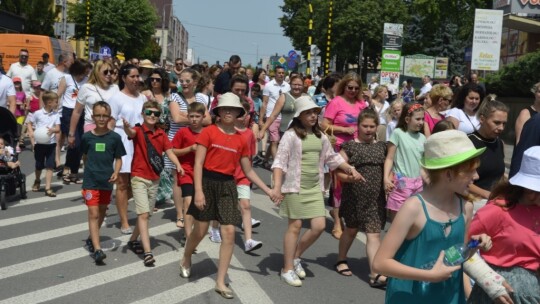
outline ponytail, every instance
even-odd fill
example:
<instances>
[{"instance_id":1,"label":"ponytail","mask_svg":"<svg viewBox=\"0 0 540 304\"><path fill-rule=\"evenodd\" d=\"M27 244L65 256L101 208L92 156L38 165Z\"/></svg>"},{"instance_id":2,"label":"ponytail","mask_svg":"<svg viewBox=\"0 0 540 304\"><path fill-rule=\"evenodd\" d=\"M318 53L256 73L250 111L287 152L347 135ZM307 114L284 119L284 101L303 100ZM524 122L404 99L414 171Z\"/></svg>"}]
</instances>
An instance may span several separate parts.
<instances>
[{"instance_id":1,"label":"ponytail","mask_svg":"<svg viewBox=\"0 0 540 304\"><path fill-rule=\"evenodd\" d=\"M509 108L505 104L501 102L496 100L497 96L494 94L490 94L485 97L478 110L476 114L478 118L482 117L487 118L491 115L490 114L496 111L501 111L507 113L509 112Z\"/></svg>"}]
</instances>

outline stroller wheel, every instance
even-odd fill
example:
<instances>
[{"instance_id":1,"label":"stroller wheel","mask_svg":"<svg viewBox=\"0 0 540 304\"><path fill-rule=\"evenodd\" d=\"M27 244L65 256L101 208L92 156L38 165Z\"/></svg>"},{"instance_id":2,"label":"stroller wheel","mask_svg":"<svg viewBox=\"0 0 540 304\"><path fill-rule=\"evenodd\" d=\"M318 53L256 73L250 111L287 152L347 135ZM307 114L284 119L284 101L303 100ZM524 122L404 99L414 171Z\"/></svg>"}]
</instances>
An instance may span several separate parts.
<instances>
[{"instance_id":1,"label":"stroller wheel","mask_svg":"<svg viewBox=\"0 0 540 304\"><path fill-rule=\"evenodd\" d=\"M0 189L0 204L1 210L6 210L7 208L6 202L7 204L6 197L6 193L5 189Z\"/></svg>"}]
</instances>

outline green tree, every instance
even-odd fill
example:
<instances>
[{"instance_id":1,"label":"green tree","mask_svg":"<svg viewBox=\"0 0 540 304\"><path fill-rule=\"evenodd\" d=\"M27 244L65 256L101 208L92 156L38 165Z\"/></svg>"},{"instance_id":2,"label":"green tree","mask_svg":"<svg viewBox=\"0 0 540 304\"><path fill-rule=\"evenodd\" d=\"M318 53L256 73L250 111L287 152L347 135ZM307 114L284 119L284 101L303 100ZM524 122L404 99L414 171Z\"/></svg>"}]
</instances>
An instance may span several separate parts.
<instances>
[{"instance_id":1,"label":"green tree","mask_svg":"<svg viewBox=\"0 0 540 304\"><path fill-rule=\"evenodd\" d=\"M155 32L155 26L157 19L155 9L148 0L91 0L90 27L90 36L94 36L97 46L108 45L114 52L122 50L127 58L139 56L151 42L153 36ZM86 35L86 1L74 4L69 7L69 18L76 23L76 38L84 38Z\"/></svg>"},{"instance_id":2,"label":"green tree","mask_svg":"<svg viewBox=\"0 0 540 304\"><path fill-rule=\"evenodd\" d=\"M41 35L54 36L54 26L55 18L60 9L54 5L54 1L48 0L29 0L25 1L15 0L2 0L0 3L0 9L7 11L25 18L24 27L24 33Z\"/></svg>"}]
</instances>

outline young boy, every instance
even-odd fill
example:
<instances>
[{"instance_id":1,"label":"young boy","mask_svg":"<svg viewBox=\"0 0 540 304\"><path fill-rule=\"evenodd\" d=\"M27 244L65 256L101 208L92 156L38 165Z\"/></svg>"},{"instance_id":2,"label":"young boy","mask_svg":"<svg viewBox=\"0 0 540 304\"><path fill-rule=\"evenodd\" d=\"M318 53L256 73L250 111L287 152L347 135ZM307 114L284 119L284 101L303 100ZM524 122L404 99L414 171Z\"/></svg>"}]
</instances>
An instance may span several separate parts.
<instances>
[{"instance_id":1,"label":"young boy","mask_svg":"<svg viewBox=\"0 0 540 304\"><path fill-rule=\"evenodd\" d=\"M34 138L34 131L43 128L47 128L47 135L50 137L47 143L37 143L33 146L35 161L35 173L36 179L31 190L35 192L40 191L40 181L42 170L46 169L45 179L46 183L45 190L45 195L51 197L55 197L56 193L51 189L51 185L53 170L56 166L56 134L60 132L60 116L56 109L58 108L58 96L55 92L46 91L42 96L44 107L33 114L29 124L29 136Z\"/></svg>"},{"instance_id":2,"label":"young boy","mask_svg":"<svg viewBox=\"0 0 540 304\"><path fill-rule=\"evenodd\" d=\"M111 200L113 185L116 180L122 164L121 157L126 154L121 138L118 134L108 129L107 125L111 118L111 109L108 103L101 101L97 101L93 106L93 113L92 117L95 123L96 128L89 132L84 133L81 139L80 149L83 156L85 168L83 178L82 191L85 202L88 208L88 220L90 236L86 241L87 249L92 253L97 265L101 263L106 257L105 253L101 250L99 230L103 222L107 208Z\"/></svg>"},{"instance_id":3,"label":"young boy","mask_svg":"<svg viewBox=\"0 0 540 304\"><path fill-rule=\"evenodd\" d=\"M176 166L178 174L183 175L184 171L175 154L173 153L172 146L165 132L161 129L156 127L156 124L159 120L161 113L159 104L155 101L148 101L143 104L142 114L143 118L143 125L138 125L133 128L128 124L130 123L123 118L124 129L129 139L134 141L134 152L131 171L131 185L136 207L137 216L137 223L128 243L129 248L136 254L140 254L144 253L144 266L151 266L156 262L151 251L148 223L149 218L152 214L155 202L159 184L160 172L156 172L149 160L149 155L147 141L151 144L160 157L165 152L167 156L173 163ZM141 240L137 240L139 236Z\"/></svg>"},{"instance_id":4,"label":"young boy","mask_svg":"<svg viewBox=\"0 0 540 304\"><path fill-rule=\"evenodd\" d=\"M203 120L205 117L206 106L201 103L195 102L188 105L188 116L190 123L187 128L181 128L175 135L172 142L173 150L176 156L180 159L180 163L185 172L184 176L178 176L178 185L181 187L183 200L182 217L177 219L177 226L180 228L184 227L185 231L182 242L185 246L185 241L190 235L192 230L193 220L192 216L186 214L189 206L191 203L194 191L193 184L193 167L195 159L196 139L203 128Z\"/></svg>"},{"instance_id":5,"label":"young boy","mask_svg":"<svg viewBox=\"0 0 540 304\"><path fill-rule=\"evenodd\" d=\"M260 225L260 221L251 218L250 198L251 190L251 183L242 170L242 168L238 165L234 175L237 187L239 204L242 216L242 227L244 231L245 241L245 247L244 249L246 253L256 250L262 247L263 243L252 239L252 228ZM251 105L247 102L243 101L242 104L246 114L237 118L235 122L235 129L242 137L247 144L248 148L248 156L250 161L252 161L253 156L256 155L256 142L254 134L251 130L247 128L250 118L249 110Z\"/></svg>"}]
</instances>

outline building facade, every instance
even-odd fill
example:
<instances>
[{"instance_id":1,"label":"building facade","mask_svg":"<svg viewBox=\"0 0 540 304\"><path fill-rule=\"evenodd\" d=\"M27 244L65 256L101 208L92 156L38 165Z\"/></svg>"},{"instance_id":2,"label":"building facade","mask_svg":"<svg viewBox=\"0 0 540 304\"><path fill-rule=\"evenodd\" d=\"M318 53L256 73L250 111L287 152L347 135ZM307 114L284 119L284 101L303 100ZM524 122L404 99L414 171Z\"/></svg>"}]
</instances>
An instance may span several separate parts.
<instances>
[{"instance_id":1,"label":"building facade","mask_svg":"<svg viewBox=\"0 0 540 304\"><path fill-rule=\"evenodd\" d=\"M177 17L174 16L172 0L149 0L155 8L158 16L158 20L155 27L156 27L155 38L162 50L161 59L161 64L173 65L175 58L180 58L185 59L187 55L188 37L188 32Z\"/></svg>"}]
</instances>

